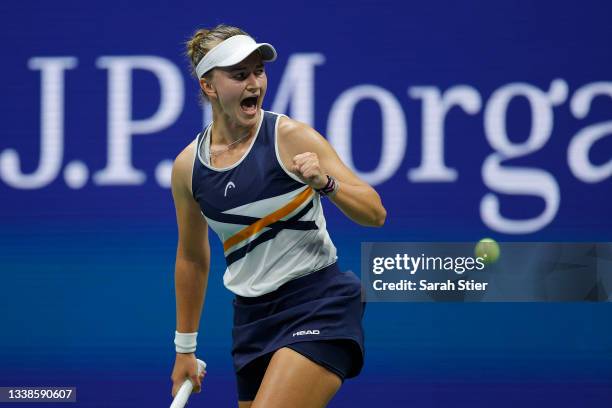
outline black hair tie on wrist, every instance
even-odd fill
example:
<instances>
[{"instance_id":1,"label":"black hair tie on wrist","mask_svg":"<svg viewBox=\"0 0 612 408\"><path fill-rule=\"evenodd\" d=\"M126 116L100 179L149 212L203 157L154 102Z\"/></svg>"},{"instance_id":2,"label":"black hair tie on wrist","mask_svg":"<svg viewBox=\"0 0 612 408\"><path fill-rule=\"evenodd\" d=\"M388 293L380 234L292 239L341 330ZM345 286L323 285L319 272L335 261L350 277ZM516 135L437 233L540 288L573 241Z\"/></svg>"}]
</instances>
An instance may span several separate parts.
<instances>
[{"instance_id":1,"label":"black hair tie on wrist","mask_svg":"<svg viewBox=\"0 0 612 408\"><path fill-rule=\"evenodd\" d=\"M334 177L327 175L327 181L326 185L322 188L320 189L316 189L314 190L322 196L333 195L333 194L337 189L338 184Z\"/></svg>"}]
</instances>

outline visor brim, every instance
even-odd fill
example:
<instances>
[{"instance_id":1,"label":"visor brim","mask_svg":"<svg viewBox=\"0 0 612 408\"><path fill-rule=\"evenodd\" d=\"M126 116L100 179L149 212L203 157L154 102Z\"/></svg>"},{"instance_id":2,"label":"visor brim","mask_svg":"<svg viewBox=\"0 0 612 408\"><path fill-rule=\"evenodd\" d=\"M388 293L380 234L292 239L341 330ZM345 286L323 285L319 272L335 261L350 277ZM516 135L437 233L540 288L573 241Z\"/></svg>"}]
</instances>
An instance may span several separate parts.
<instances>
[{"instance_id":1,"label":"visor brim","mask_svg":"<svg viewBox=\"0 0 612 408\"><path fill-rule=\"evenodd\" d=\"M224 60L215 65L221 67L226 67L238 64L245 59L255 51L259 51L263 61L266 62L271 62L277 59L277 53L275 49L271 44L267 43L257 43L259 44L248 45L237 50L230 56Z\"/></svg>"}]
</instances>

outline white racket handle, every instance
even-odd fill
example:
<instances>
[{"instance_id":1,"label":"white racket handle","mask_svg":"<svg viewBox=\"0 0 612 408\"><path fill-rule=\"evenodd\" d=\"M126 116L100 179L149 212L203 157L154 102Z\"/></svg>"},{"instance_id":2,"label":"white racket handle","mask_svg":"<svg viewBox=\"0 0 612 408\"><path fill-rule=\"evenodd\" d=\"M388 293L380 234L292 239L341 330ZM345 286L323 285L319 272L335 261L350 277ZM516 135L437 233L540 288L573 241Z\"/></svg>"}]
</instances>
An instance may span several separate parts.
<instances>
[{"instance_id":1,"label":"white racket handle","mask_svg":"<svg viewBox=\"0 0 612 408\"><path fill-rule=\"evenodd\" d=\"M190 379L186 379L184 383L182 384L174 398L170 408L183 408L186 404L193 389L193 384ZM206 363L204 361L197 359L198 371L198 376L204 371L206 367Z\"/></svg>"}]
</instances>

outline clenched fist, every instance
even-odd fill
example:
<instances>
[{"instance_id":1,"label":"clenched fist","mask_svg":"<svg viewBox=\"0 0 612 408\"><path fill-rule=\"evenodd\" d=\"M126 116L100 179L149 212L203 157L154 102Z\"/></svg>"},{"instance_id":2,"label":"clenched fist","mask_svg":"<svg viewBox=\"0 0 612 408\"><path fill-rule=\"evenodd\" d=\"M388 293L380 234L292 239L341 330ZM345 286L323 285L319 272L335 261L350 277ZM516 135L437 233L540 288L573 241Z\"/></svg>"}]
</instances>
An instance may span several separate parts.
<instances>
[{"instance_id":1,"label":"clenched fist","mask_svg":"<svg viewBox=\"0 0 612 408\"><path fill-rule=\"evenodd\" d=\"M299 154L293 157L293 168L290 170L297 175L301 180L315 189L322 189L327 183L327 175L322 171L317 154L310 152L304 152L306 153Z\"/></svg>"}]
</instances>

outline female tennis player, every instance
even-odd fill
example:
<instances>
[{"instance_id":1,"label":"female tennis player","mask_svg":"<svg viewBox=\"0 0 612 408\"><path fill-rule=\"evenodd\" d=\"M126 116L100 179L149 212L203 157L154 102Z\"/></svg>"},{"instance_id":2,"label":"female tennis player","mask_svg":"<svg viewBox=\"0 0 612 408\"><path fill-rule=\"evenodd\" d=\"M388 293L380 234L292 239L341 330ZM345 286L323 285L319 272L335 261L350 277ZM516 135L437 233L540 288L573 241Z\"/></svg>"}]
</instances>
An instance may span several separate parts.
<instances>
[{"instance_id":1,"label":"female tennis player","mask_svg":"<svg viewBox=\"0 0 612 408\"><path fill-rule=\"evenodd\" d=\"M193 380L195 393L200 391L202 376L198 377L195 354L197 333L207 285L210 257L207 229L209 225L222 241L227 268L223 277L224 285L235 294L232 353L237 379L239 408L325 407L345 379L358 375L363 365L363 331L361 323L365 305L361 300L361 281L351 272L341 272L337 264L336 250L328 234L320 200L326 196L351 220L364 226L382 226L387 216L379 195L345 166L329 143L310 126L262 109L267 83L264 63L274 61L277 55L275 48L268 43L258 43L240 28L220 25L213 29L197 31L186 46L203 96L212 105L213 121L175 159L172 175L172 191L175 204L179 234L175 273L177 316L175 342L177 354L173 372L173 396L187 376Z\"/></svg>"}]
</instances>

